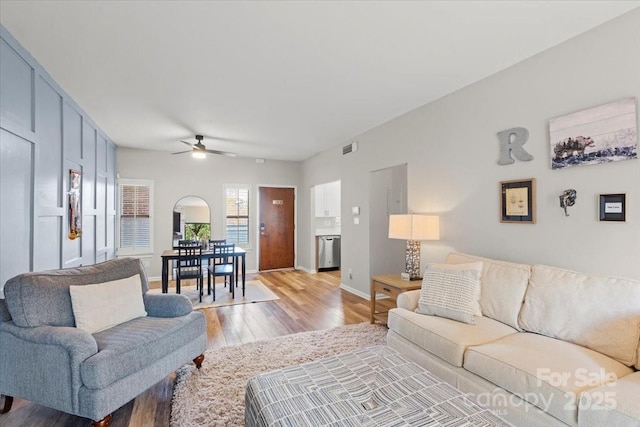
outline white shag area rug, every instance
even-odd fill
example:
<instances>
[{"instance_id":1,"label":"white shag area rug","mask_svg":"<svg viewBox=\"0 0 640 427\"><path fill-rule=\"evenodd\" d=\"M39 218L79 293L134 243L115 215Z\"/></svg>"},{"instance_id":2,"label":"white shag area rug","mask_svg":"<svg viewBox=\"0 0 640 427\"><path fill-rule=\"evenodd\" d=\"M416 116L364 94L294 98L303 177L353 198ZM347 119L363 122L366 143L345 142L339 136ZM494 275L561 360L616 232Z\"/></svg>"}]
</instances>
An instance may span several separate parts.
<instances>
[{"instance_id":1,"label":"white shag area rug","mask_svg":"<svg viewBox=\"0 0 640 427\"><path fill-rule=\"evenodd\" d=\"M250 378L261 373L311 361L364 347L385 344L387 330L383 325L360 324L342 326L327 330L307 332L283 336L272 339L206 351L202 368L198 371L193 364L186 365L177 371L177 380L173 396L170 427L234 426L244 426L244 397L246 384Z\"/></svg>"},{"instance_id":2,"label":"white shag area rug","mask_svg":"<svg viewBox=\"0 0 640 427\"><path fill-rule=\"evenodd\" d=\"M224 287L224 282L219 280L215 285L216 291L216 300L213 302L213 295L207 295L207 278L203 279L204 287L204 293L202 297L202 302L199 301L199 293L195 285L181 286L181 293L189 298L192 304L194 309L200 309L214 307L270 301L279 299L279 297L265 285L258 280L246 281L245 288L245 295L243 298L241 284L235 288L235 298L233 298L228 286ZM172 293L176 292L175 286L170 286L167 292ZM161 293L161 289L153 289L148 292L157 293Z\"/></svg>"}]
</instances>

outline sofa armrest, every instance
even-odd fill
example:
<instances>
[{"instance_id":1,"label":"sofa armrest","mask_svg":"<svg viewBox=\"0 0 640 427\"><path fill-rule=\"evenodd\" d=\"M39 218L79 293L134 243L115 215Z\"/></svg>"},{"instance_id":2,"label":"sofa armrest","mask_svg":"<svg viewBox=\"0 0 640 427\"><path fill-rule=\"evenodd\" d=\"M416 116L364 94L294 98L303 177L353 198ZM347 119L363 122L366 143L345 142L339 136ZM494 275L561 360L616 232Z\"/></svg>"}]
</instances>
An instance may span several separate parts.
<instances>
[{"instance_id":1,"label":"sofa armrest","mask_svg":"<svg viewBox=\"0 0 640 427\"><path fill-rule=\"evenodd\" d=\"M190 301L186 296L178 294L154 294L146 293L144 296L144 302L145 308L149 316L167 318L184 316L192 312L192 305Z\"/></svg>"},{"instance_id":2,"label":"sofa armrest","mask_svg":"<svg viewBox=\"0 0 640 427\"><path fill-rule=\"evenodd\" d=\"M397 300L397 308L403 308L410 311L414 311L418 307L418 303L420 296L420 290L413 290L405 292L399 294Z\"/></svg>"}]
</instances>

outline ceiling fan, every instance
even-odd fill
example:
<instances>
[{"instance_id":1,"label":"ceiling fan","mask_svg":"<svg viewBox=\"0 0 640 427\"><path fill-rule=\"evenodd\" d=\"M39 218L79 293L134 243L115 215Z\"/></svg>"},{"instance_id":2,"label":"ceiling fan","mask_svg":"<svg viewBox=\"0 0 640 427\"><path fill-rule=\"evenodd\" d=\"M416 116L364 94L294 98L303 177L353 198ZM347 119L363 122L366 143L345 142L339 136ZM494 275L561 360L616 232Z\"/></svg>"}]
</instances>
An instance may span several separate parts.
<instances>
[{"instance_id":1,"label":"ceiling fan","mask_svg":"<svg viewBox=\"0 0 640 427\"><path fill-rule=\"evenodd\" d=\"M195 135L196 144L192 144L188 142L180 140L181 142L191 147L193 149L174 153L171 154L180 154L187 153L191 152L194 158L205 158L207 153L222 155L230 157L235 157L237 153L215 150L207 149L205 145L201 142L205 137L202 135Z\"/></svg>"}]
</instances>

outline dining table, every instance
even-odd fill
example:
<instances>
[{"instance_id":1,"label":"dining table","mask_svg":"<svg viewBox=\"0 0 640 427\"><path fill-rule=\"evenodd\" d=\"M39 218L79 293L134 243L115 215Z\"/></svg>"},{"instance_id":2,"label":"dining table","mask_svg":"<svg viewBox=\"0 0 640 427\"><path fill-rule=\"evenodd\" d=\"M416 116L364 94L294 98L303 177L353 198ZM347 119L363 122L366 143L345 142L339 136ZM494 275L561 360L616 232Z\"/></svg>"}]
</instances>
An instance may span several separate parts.
<instances>
[{"instance_id":1,"label":"dining table","mask_svg":"<svg viewBox=\"0 0 640 427\"><path fill-rule=\"evenodd\" d=\"M162 252L161 256L162 260L162 293L168 293L169 273L169 267L170 261L174 261L178 259L178 251L174 249L170 249ZM241 274L242 284L243 290L245 286L246 264L246 250L236 246L233 253L234 261L235 279L235 283L238 283L239 273ZM209 261L214 255L213 248L201 250L201 259Z\"/></svg>"}]
</instances>

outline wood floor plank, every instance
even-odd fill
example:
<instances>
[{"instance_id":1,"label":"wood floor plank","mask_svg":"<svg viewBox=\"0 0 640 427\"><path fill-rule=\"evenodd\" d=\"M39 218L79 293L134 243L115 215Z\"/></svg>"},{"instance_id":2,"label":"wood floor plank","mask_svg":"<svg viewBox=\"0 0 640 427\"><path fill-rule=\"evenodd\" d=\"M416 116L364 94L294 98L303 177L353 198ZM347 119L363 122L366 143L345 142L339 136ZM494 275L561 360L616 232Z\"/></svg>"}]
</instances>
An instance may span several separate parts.
<instances>
[{"instance_id":1,"label":"wood floor plank","mask_svg":"<svg viewBox=\"0 0 640 427\"><path fill-rule=\"evenodd\" d=\"M203 309L207 325L208 348L213 350L222 347L306 331L326 329L345 324L369 322L369 302L364 299L340 289L340 272L336 271L309 274L295 269L248 275L247 280L259 279L278 296L278 300L249 304ZM174 372L113 414L112 427L165 427L169 426L171 401L176 376ZM0 415L0 426L7 427L37 426L58 427L89 427L90 420L73 416L16 398L9 414ZM150 288L160 288L160 282L150 282Z\"/></svg>"}]
</instances>

